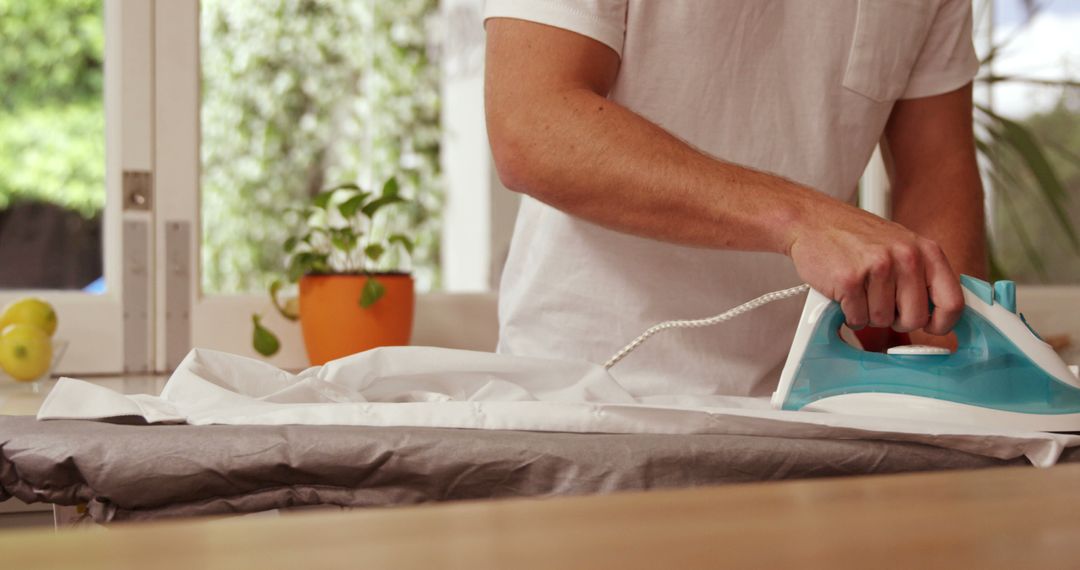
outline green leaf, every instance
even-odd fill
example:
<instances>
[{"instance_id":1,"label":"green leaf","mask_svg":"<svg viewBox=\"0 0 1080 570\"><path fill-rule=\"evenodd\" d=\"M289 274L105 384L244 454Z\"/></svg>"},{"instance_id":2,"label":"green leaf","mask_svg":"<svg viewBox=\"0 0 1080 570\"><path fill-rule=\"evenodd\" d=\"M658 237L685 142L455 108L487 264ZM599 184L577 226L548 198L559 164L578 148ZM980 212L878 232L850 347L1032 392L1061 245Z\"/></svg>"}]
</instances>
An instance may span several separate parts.
<instances>
[{"instance_id":1,"label":"green leaf","mask_svg":"<svg viewBox=\"0 0 1080 570\"><path fill-rule=\"evenodd\" d=\"M280 342L275 334L261 324L261 317L256 314L252 314L253 328L252 344L254 349L260 354L267 357L274 355L280 350Z\"/></svg>"},{"instance_id":2,"label":"green leaf","mask_svg":"<svg viewBox=\"0 0 1080 570\"><path fill-rule=\"evenodd\" d=\"M290 262L286 272L286 278L293 283L297 282L307 271L307 266L298 261L295 257Z\"/></svg>"},{"instance_id":3,"label":"green leaf","mask_svg":"<svg viewBox=\"0 0 1080 570\"><path fill-rule=\"evenodd\" d=\"M355 183L351 182L340 184L328 190L328 192L334 192L340 190L353 190L363 192L362 188Z\"/></svg>"},{"instance_id":4,"label":"green leaf","mask_svg":"<svg viewBox=\"0 0 1080 570\"><path fill-rule=\"evenodd\" d=\"M399 194L399 184L396 177L391 177L383 185L381 196L384 197L397 197Z\"/></svg>"},{"instance_id":5,"label":"green leaf","mask_svg":"<svg viewBox=\"0 0 1080 570\"><path fill-rule=\"evenodd\" d=\"M333 228L330 232L330 237L332 245L336 248L346 253L352 251L355 247L357 243L358 237L352 228Z\"/></svg>"},{"instance_id":6,"label":"green leaf","mask_svg":"<svg viewBox=\"0 0 1080 570\"><path fill-rule=\"evenodd\" d=\"M361 192L358 194L351 197L339 205L338 209L342 216L346 218L350 218L354 216L364 204L367 199L371 194L367 192Z\"/></svg>"},{"instance_id":7,"label":"green leaf","mask_svg":"<svg viewBox=\"0 0 1080 570\"><path fill-rule=\"evenodd\" d=\"M381 244L375 243L367 246L364 250L365 255L370 259L375 262L382 256L385 251L385 249Z\"/></svg>"},{"instance_id":8,"label":"green leaf","mask_svg":"<svg viewBox=\"0 0 1080 570\"><path fill-rule=\"evenodd\" d=\"M1042 151L1041 147L1027 128L1019 123L995 113L988 108L979 105L979 109L995 123L990 130L995 139L1013 148L1024 161L1040 185L1055 196L1064 196L1066 192L1056 173Z\"/></svg>"},{"instance_id":9,"label":"green leaf","mask_svg":"<svg viewBox=\"0 0 1080 570\"><path fill-rule=\"evenodd\" d=\"M363 308L368 308L378 301L385 293L385 287L373 277L369 276L366 281L362 289L361 296L359 300L359 305Z\"/></svg>"},{"instance_id":10,"label":"green leaf","mask_svg":"<svg viewBox=\"0 0 1080 570\"><path fill-rule=\"evenodd\" d=\"M1040 278L1044 282L1048 280L1049 276L1043 259L1038 248L1036 248L1024 227L1022 221L1017 214L1016 206L1012 202L1010 192L999 193L1005 203L1005 213L1010 220L1016 235L1022 247L1025 251L1029 262Z\"/></svg>"},{"instance_id":11,"label":"green leaf","mask_svg":"<svg viewBox=\"0 0 1080 570\"><path fill-rule=\"evenodd\" d=\"M319 209L326 210L329 204L330 199L331 199L335 192L334 190L328 190L318 194L312 198L312 204Z\"/></svg>"},{"instance_id":12,"label":"green leaf","mask_svg":"<svg viewBox=\"0 0 1080 570\"><path fill-rule=\"evenodd\" d=\"M295 236L291 236L286 239L283 245L283 248L286 253L291 253L295 248L301 239Z\"/></svg>"},{"instance_id":13,"label":"green leaf","mask_svg":"<svg viewBox=\"0 0 1080 570\"><path fill-rule=\"evenodd\" d=\"M311 268L310 273L330 273L330 268L328 262L328 254L316 254L312 260L310 267Z\"/></svg>"},{"instance_id":14,"label":"green leaf","mask_svg":"<svg viewBox=\"0 0 1080 570\"><path fill-rule=\"evenodd\" d=\"M390 244L397 243L401 245L410 255L413 253L414 245L411 239L404 235L400 234L393 234L387 238Z\"/></svg>"},{"instance_id":15,"label":"green leaf","mask_svg":"<svg viewBox=\"0 0 1080 570\"><path fill-rule=\"evenodd\" d=\"M274 280L269 287L269 293L273 305L283 317L291 321L296 321L300 315L295 310L295 308L291 310L287 304L282 304L279 299L278 294L283 286L282 280ZM295 303L295 298L293 298L293 302Z\"/></svg>"},{"instance_id":16,"label":"green leaf","mask_svg":"<svg viewBox=\"0 0 1080 570\"><path fill-rule=\"evenodd\" d=\"M307 251L294 254L291 258L286 272L289 282L296 282L306 274L316 272L325 272L328 255Z\"/></svg>"},{"instance_id":17,"label":"green leaf","mask_svg":"<svg viewBox=\"0 0 1080 570\"><path fill-rule=\"evenodd\" d=\"M1002 163L1002 157L991 146L980 140L976 140L976 147L988 158L994 166L988 172L997 190L997 194L1006 206L1002 209L1008 219L1011 226L1010 235L1015 236L1028 262L1043 282L1049 277L1040 251L1033 243L1022 221L1016 211L1016 206L1012 200L1013 196L1018 190L1021 184L1016 175L1008 169L998 167Z\"/></svg>"},{"instance_id":18,"label":"green leaf","mask_svg":"<svg viewBox=\"0 0 1080 570\"><path fill-rule=\"evenodd\" d=\"M1056 171L1051 165L1038 142L1025 126L995 113L988 108L980 105L978 109L988 120L987 131L995 141L1014 150L1036 182L1035 187L1042 195L1061 228L1066 234L1074 251L1080 253L1080 237L1073 225L1064 203L1067 198L1067 192ZM996 163L994 169L999 169Z\"/></svg>"},{"instance_id":19,"label":"green leaf","mask_svg":"<svg viewBox=\"0 0 1080 570\"><path fill-rule=\"evenodd\" d=\"M1067 148L1058 143L1051 141L1047 144L1048 149L1055 151L1058 155L1078 168L1080 168L1080 155L1075 154Z\"/></svg>"},{"instance_id":20,"label":"green leaf","mask_svg":"<svg viewBox=\"0 0 1080 570\"><path fill-rule=\"evenodd\" d=\"M372 201L364 206L361 210L363 214L369 218L373 218L376 212L385 206L396 203L405 202L405 200L397 196L384 196Z\"/></svg>"}]
</instances>

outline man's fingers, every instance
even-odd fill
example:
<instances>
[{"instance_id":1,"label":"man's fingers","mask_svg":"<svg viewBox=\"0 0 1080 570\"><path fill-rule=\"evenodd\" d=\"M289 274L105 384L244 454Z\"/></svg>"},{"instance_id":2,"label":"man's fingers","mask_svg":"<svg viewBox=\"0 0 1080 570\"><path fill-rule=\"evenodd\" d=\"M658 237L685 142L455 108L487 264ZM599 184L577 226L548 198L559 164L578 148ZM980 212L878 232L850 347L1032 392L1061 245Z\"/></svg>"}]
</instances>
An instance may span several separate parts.
<instances>
[{"instance_id":1,"label":"man's fingers","mask_svg":"<svg viewBox=\"0 0 1080 570\"><path fill-rule=\"evenodd\" d=\"M959 280L944 254L937 245L932 243L924 246L925 268L927 286L929 290L930 299L934 305L934 309L925 328L926 332L937 335L943 335L948 333L960 318L965 304Z\"/></svg>"},{"instance_id":2,"label":"man's fingers","mask_svg":"<svg viewBox=\"0 0 1080 570\"><path fill-rule=\"evenodd\" d=\"M894 246L893 254L895 262L896 288L896 298L898 314L892 328L898 332L910 332L924 327L928 321L929 314L927 284L925 279L923 255L919 248L910 244L903 243Z\"/></svg>"},{"instance_id":3,"label":"man's fingers","mask_svg":"<svg viewBox=\"0 0 1080 570\"><path fill-rule=\"evenodd\" d=\"M868 312L866 292L861 282L844 283L839 301L843 312L845 316L845 322L850 329L857 330L864 328L868 323Z\"/></svg>"},{"instance_id":4,"label":"man's fingers","mask_svg":"<svg viewBox=\"0 0 1080 570\"><path fill-rule=\"evenodd\" d=\"M884 255L872 261L867 284L868 318L869 325L873 327L888 327L892 325L896 317L896 298L895 283L893 277L891 257Z\"/></svg>"}]
</instances>

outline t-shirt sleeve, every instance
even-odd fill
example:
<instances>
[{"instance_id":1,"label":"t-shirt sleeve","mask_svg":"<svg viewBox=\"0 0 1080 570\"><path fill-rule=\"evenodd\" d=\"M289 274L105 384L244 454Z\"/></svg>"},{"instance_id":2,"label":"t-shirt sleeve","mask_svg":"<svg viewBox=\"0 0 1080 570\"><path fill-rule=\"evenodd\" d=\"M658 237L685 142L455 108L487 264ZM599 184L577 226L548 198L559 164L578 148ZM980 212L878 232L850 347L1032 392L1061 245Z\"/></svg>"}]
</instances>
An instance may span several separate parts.
<instances>
[{"instance_id":1,"label":"t-shirt sleeve","mask_svg":"<svg viewBox=\"0 0 1080 570\"><path fill-rule=\"evenodd\" d=\"M627 0L487 0L484 9L484 23L490 18L513 18L535 22L571 31L596 40L610 47L621 57L625 32L626 12Z\"/></svg>"},{"instance_id":2,"label":"t-shirt sleeve","mask_svg":"<svg viewBox=\"0 0 1080 570\"><path fill-rule=\"evenodd\" d=\"M901 98L905 99L931 96L955 90L972 80L978 70L979 64L972 41L972 0L944 0L939 8Z\"/></svg>"}]
</instances>

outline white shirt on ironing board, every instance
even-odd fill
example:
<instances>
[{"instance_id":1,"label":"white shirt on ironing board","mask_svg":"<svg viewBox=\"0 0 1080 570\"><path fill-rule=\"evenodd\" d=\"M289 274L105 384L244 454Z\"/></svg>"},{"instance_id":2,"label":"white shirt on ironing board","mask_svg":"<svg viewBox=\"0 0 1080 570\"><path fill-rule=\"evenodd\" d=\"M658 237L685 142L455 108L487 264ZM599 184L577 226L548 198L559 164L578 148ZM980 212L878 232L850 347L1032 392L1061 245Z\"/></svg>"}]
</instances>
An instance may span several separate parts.
<instances>
[{"instance_id":1,"label":"white shirt on ironing board","mask_svg":"<svg viewBox=\"0 0 1080 570\"><path fill-rule=\"evenodd\" d=\"M946 93L969 83L979 66L971 41L971 0L487 0L484 18L512 17L562 28L600 41L621 55L620 69L609 98L655 123L704 152L720 159L780 175L844 200L853 200L859 179L884 128L895 100ZM800 283L791 261L781 255L691 248L615 232L571 216L526 196L522 201L500 289L500 352L601 362L648 327L663 320L709 316L765 293ZM800 298L767 305L741 318L711 328L667 331L655 337L611 371L633 394L766 395L774 389L801 312Z\"/></svg>"}]
</instances>

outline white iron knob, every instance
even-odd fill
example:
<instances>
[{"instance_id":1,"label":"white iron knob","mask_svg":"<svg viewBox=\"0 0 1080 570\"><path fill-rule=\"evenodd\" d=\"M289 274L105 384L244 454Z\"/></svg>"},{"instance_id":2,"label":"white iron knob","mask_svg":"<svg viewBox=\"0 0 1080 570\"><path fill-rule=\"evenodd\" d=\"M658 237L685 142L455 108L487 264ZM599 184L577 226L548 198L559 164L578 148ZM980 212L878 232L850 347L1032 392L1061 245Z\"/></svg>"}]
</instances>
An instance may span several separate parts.
<instances>
[{"instance_id":1,"label":"white iron knob","mask_svg":"<svg viewBox=\"0 0 1080 570\"><path fill-rule=\"evenodd\" d=\"M904 355L925 356L948 355L952 352L947 348L924 345L902 345L889 348L886 354L893 355Z\"/></svg>"}]
</instances>

